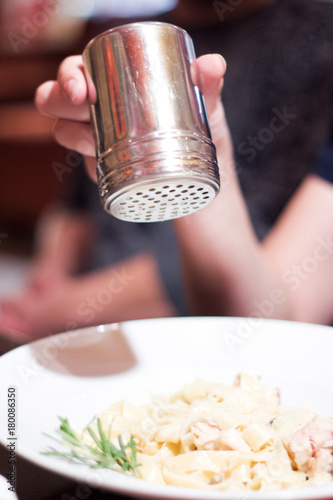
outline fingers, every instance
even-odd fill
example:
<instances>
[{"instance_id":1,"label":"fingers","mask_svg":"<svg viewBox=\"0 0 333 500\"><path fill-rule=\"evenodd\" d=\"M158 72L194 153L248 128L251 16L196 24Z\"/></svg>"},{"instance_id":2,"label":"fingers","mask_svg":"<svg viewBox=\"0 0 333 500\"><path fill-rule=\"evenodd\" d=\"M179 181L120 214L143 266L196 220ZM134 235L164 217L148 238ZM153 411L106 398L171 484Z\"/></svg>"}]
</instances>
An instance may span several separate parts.
<instances>
[{"instance_id":1,"label":"fingers","mask_svg":"<svg viewBox=\"0 0 333 500\"><path fill-rule=\"evenodd\" d=\"M90 123L90 115L88 99L88 91L92 103L96 99L95 90L91 82L88 89L88 85L85 77L82 60L82 56L72 56L65 59L60 66L58 72L57 81L48 81L39 86L36 92L35 99L35 103L40 112L58 119L54 127L53 134L58 143L67 148L78 152L85 156L85 162L88 174L95 182L97 182L95 148L92 129Z\"/></svg>"},{"instance_id":2,"label":"fingers","mask_svg":"<svg viewBox=\"0 0 333 500\"><path fill-rule=\"evenodd\" d=\"M54 127L53 134L58 143L67 148L78 152L86 156L95 157L96 155L93 136L92 128L90 124L77 122L75 121L58 119Z\"/></svg>"},{"instance_id":3,"label":"fingers","mask_svg":"<svg viewBox=\"0 0 333 500\"><path fill-rule=\"evenodd\" d=\"M82 121L88 122L90 119L88 102L86 101L79 105L75 105L71 104L68 98L64 93L58 83L54 81L49 81L44 83L36 90L35 103L40 112L43 114L57 118Z\"/></svg>"},{"instance_id":4,"label":"fingers","mask_svg":"<svg viewBox=\"0 0 333 500\"><path fill-rule=\"evenodd\" d=\"M48 81L39 86L36 92L35 101L37 108L44 114L61 118L82 121L89 121L89 106L87 98L87 83L84 75L81 56L72 56L64 60L59 69L57 81Z\"/></svg>"},{"instance_id":5,"label":"fingers","mask_svg":"<svg viewBox=\"0 0 333 500\"><path fill-rule=\"evenodd\" d=\"M97 182L96 164L97 164L92 128L90 124L67 120L58 119L53 130L53 134L57 142L68 149L79 152L84 156L86 169L89 176L94 182Z\"/></svg>"},{"instance_id":6,"label":"fingers","mask_svg":"<svg viewBox=\"0 0 333 500\"><path fill-rule=\"evenodd\" d=\"M56 118L59 118L54 127L54 135L56 140L65 147L78 152L85 156L88 173L92 179L96 181L96 165L94 139L90 123L90 116L88 100L89 91L90 101L94 103L95 95L95 90L90 82L86 80L81 56L72 56L65 59L59 69L57 80L46 82L37 89L35 99L36 105L41 112ZM226 127L220 127L225 121L222 103L220 97L226 66L225 60L219 54L210 54L199 58L193 62L191 70L194 83L198 85L205 99L209 122L214 142L224 139Z\"/></svg>"},{"instance_id":7,"label":"fingers","mask_svg":"<svg viewBox=\"0 0 333 500\"><path fill-rule=\"evenodd\" d=\"M85 162L86 170L90 178L96 183L97 183L97 174L96 167L97 163L96 158L94 158L90 156L85 156L84 158Z\"/></svg>"},{"instance_id":8,"label":"fingers","mask_svg":"<svg viewBox=\"0 0 333 500\"><path fill-rule=\"evenodd\" d=\"M85 77L81 54L77 56L71 56L65 59L61 64L59 68L57 80L66 97L67 97L75 104L81 104L87 97L87 85Z\"/></svg>"},{"instance_id":9,"label":"fingers","mask_svg":"<svg viewBox=\"0 0 333 500\"><path fill-rule=\"evenodd\" d=\"M97 182L96 163L97 165L95 148L92 129L91 125L85 123L81 123L73 121L58 119L54 127L53 134L58 143L62 145L68 149L76 151L84 155L85 164L88 175L95 182Z\"/></svg>"}]
</instances>

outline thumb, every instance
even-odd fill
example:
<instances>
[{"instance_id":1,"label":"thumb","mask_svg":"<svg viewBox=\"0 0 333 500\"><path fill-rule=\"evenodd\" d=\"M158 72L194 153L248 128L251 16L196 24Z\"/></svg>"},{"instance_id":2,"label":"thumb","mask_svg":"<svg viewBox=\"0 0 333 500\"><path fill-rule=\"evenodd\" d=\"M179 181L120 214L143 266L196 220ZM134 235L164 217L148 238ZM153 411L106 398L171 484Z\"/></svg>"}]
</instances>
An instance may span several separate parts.
<instances>
[{"instance_id":1,"label":"thumb","mask_svg":"<svg viewBox=\"0 0 333 500\"><path fill-rule=\"evenodd\" d=\"M223 87L224 77L226 70L226 63L223 57L218 54L208 54L200 57L193 62L191 68L192 79L194 84L198 86L204 97L206 106L209 125L213 141L217 149L217 156L225 161L233 161L233 151L231 139L221 98L221 91Z\"/></svg>"},{"instance_id":2,"label":"thumb","mask_svg":"<svg viewBox=\"0 0 333 500\"><path fill-rule=\"evenodd\" d=\"M209 118L221 104L220 96L223 85L223 80L226 70L226 63L223 57L218 54L210 54L208 55L204 55L193 61L191 68L191 74L193 83L198 86L204 97L208 116Z\"/></svg>"}]
</instances>

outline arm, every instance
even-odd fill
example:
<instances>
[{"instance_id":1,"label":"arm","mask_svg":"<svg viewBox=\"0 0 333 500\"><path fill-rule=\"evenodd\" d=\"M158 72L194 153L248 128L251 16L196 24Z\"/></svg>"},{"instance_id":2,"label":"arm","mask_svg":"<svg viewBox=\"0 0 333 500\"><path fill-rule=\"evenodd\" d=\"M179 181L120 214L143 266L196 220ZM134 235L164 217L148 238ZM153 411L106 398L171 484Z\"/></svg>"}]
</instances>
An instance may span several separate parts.
<instances>
[{"instance_id":1,"label":"arm","mask_svg":"<svg viewBox=\"0 0 333 500\"><path fill-rule=\"evenodd\" d=\"M219 88L217 67L210 73L201 60L201 79L198 83L206 97L207 109L214 141L217 147L219 165L223 172L224 184L218 197L211 205L193 215L175 222L182 250L188 294L193 310L201 314L218 314L248 316L260 316L331 324L333 317L333 243L333 185L314 175L308 177L300 187L267 238L260 244L255 236L238 183L234 165L231 144L220 99L213 90Z\"/></svg>"},{"instance_id":2,"label":"arm","mask_svg":"<svg viewBox=\"0 0 333 500\"><path fill-rule=\"evenodd\" d=\"M260 244L255 236L238 183L234 165L232 150L222 105L217 90L220 86L218 76L222 76L223 70L204 68L205 61L200 60L201 79L198 83L205 96L213 139L217 147L219 164L223 174L224 184L218 197L211 205L193 215L175 222L182 250L188 294L193 310L201 314L218 314L248 316L260 316L331 324L333 317L333 256L332 240L333 236L333 185L315 176L309 176L303 183L266 239Z\"/></svg>"},{"instance_id":3,"label":"arm","mask_svg":"<svg viewBox=\"0 0 333 500\"><path fill-rule=\"evenodd\" d=\"M200 87L204 95L213 139L217 149L218 162L222 171L224 181L219 196L206 208L188 217L174 221L181 247L188 293L193 312L201 314L234 315L244 316L251 315L261 315L257 305L281 288L283 296L288 292L267 259L263 249L255 236L238 182L235 169L231 141L220 96L220 92L226 65L213 56L205 56L197 60L193 76L194 80ZM274 308L274 317L283 318L290 316L289 300L281 300Z\"/></svg>"},{"instance_id":4,"label":"arm","mask_svg":"<svg viewBox=\"0 0 333 500\"><path fill-rule=\"evenodd\" d=\"M194 312L201 314L251 315L324 322L330 322L329 305L324 309L316 295L322 288L321 276L330 284L332 269L327 258L326 272L322 266L316 277L317 285L312 287L313 279L303 279L298 291L293 290L285 273L310 250L305 241L314 241L319 234L324 238L329 238L331 233L331 187L321 181L315 186L312 179L306 182L289 206L267 240L260 244L255 236L239 186L235 169L231 142L220 97L225 69L225 64L222 57L211 55L199 58L192 67L192 78L204 94L213 140L217 148L218 160L226 180L217 199L203 210L174 222L182 253L189 300ZM87 91L80 56L65 60L60 69L57 82L46 82L37 91L36 102L41 111L60 118L55 129L55 136L60 144L85 154L88 173L94 178L96 165L91 128L89 124L89 112L86 100ZM321 199L314 216L304 223L303 210L313 195ZM300 223L299 217L306 226L305 235L298 239L293 235ZM304 300L312 302L311 314L308 310ZM319 223L321 233L316 232ZM321 197L323 188L326 197ZM293 241L293 251L289 250Z\"/></svg>"},{"instance_id":5,"label":"arm","mask_svg":"<svg viewBox=\"0 0 333 500\"><path fill-rule=\"evenodd\" d=\"M193 221L187 224L182 220L177 221L178 233L181 242L188 293L193 309L200 314L218 314L248 316L259 316L331 324L333 316L333 224L333 185L313 175L308 177L302 184L270 233L263 243L259 244L250 230L250 222L246 221L247 215L239 205L238 214L234 203L231 215L226 192L223 204L223 192L216 202L199 214L193 216ZM220 222L223 211L228 211L229 217L223 217L223 226ZM198 238L206 243L198 245Z\"/></svg>"},{"instance_id":6,"label":"arm","mask_svg":"<svg viewBox=\"0 0 333 500\"><path fill-rule=\"evenodd\" d=\"M51 207L44 212L38 222L36 231L34 267L45 268L48 266L52 269L56 269L62 274L70 275L75 273L80 270L86 259L89 245L93 231L92 224L87 213L74 212L61 207Z\"/></svg>"},{"instance_id":7,"label":"arm","mask_svg":"<svg viewBox=\"0 0 333 500\"><path fill-rule=\"evenodd\" d=\"M15 299L4 301L1 309L0 327L26 333L26 341L65 330L88 326L141 318L173 316L175 312L166 295L158 271L158 265L153 256L146 254L131 258L119 264L99 271L74 278L69 278L61 282L60 286L55 286L42 292L27 292Z\"/></svg>"},{"instance_id":8,"label":"arm","mask_svg":"<svg viewBox=\"0 0 333 500\"><path fill-rule=\"evenodd\" d=\"M315 175L310 175L304 181L293 197L273 229L265 240L263 246L265 254L271 264L277 271L282 283L288 288L293 320L332 324L333 315L333 184Z\"/></svg>"},{"instance_id":9,"label":"arm","mask_svg":"<svg viewBox=\"0 0 333 500\"><path fill-rule=\"evenodd\" d=\"M162 281L159 276L158 265L153 256L149 254L141 254L118 264L84 276L73 283L74 293L69 293L66 308L66 323L73 322L72 328L80 326L122 321L142 318L171 316L175 314L175 310L166 297Z\"/></svg>"}]
</instances>

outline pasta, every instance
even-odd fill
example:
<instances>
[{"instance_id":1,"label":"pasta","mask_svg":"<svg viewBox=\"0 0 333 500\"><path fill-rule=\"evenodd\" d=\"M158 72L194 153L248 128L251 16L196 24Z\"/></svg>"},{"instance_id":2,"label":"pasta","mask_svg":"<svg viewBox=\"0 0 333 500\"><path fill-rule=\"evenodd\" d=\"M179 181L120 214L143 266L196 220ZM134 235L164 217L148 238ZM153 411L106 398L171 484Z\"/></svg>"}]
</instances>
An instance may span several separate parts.
<instances>
[{"instance_id":1,"label":"pasta","mask_svg":"<svg viewBox=\"0 0 333 500\"><path fill-rule=\"evenodd\" d=\"M325 483L333 480L333 418L322 417L306 409L284 407L280 405L279 391L274 388L263 387L256 375L240 373L232 386L198 380L184 387L182 391L165 399L156 398L151 405L136 407L125 401L115 404L99 415L103 428L107 432L111 424L111 442L121 435L125 441L132 435L135 439L139 462L138 473L141 478L156 483L212 490L275 490L292 487L300 487ZM88 434L85 439L90 442Z\"/></svg>"}]
</instances>

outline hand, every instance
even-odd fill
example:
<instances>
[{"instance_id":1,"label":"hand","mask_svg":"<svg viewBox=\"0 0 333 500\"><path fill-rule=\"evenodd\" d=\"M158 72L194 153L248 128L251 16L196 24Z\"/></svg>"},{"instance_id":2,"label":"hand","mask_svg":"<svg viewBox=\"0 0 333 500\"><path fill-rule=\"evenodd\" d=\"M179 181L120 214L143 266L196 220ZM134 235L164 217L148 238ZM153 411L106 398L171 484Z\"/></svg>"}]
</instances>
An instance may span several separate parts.
<instances>
[{"instance_id":1,"label":"hand","mask_svg":"<svg viewBox=\"0 0 333 500\"><path fill-rule=\"evenodd\" d=\"M66 322L69 320L67 314L67 303L69 299L73 294L73 287L70 280L64 280L61 284L55 283L47 288L28 288L16 297L6 299L1 302L0 325L0 330L13 330L19 332L21 337L28 341L64 330Z\"/></svg>"},{"instance_id":2,"label":"hand","mask_svg":"<svg viewBox=\"0 0 333 500\"><path fill-rule=\"evenodd\" d=\"M57 81L49 81L42 84L36 91L35 103L38 109L44 114L57 118L54 130L54 136L58 143L69 149L77 151L85 157L87 169L91 178L96 181L96 161L92 127L90 121L87 84L84 74L82 56L71 56L64 60L59 69ZM218 150L218 155L232 158L232 148L228 129L225 118L223 106L220 98L226 66L225 60L217 53L200 57L194 61L191 68L193 81L200 89L204 96L213 140Z\"/></svg>"},{"instance_id":3,"label":"hand","mask_svg":"<svg viewBox=\"0 0 333 500\"><path fill-rule=\"evenodd\" d=\"M58 143L69 149L79 152L85 157L85 161L88 173L92 179L96 182L96 159L92 128L90 121L90 116L86 81L83 68L82 55L67 57L60 66L56 81L47 81L38 87L35 96L35 103L40 112L57 119L53 132L55 138Z\"/></svg>"},{"instance_id":4,"label":"hand","mask_svg":"<svg viewBox=\"0 0 333 500\"><path fill-rule=\"evenodd\" d=\"M42 293L47 291L59 285L68 278L68 276L63 269L54 262L40 261L42 262L36 262L32 268L29 274L26 288L32 292Z\"/></svg>"},{"instance_id":5,"label":"hand","mask_svg":"<svg viewBox=\"0 0 333 500\"><path fill-rule=\"evenodd\" d=\"M224 82L224 76L226 72L226 63L223 57L218 54L210 54L199 57L192 64L191 71L193 83L198 86L204 97L206 106L208 119L211 132L212 138L217 150L217 154L218 158L223 159L223 163L229 162L233 162L233 152L231 139L225 115L223 104L221 98L221 93Z\"/></svg>"}]
</instances>

